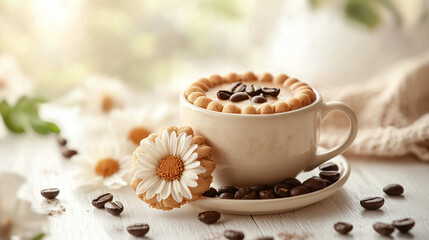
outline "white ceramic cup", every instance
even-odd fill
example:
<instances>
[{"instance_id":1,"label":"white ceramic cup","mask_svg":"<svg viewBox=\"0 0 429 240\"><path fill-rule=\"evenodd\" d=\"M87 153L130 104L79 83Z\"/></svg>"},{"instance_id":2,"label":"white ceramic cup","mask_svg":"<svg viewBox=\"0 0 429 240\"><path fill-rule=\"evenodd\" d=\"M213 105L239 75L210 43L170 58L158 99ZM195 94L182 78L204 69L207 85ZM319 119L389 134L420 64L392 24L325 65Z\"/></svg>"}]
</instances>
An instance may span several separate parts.
<instances>
[{"instance_id":1,"label":"white ceramic cup","mask_svg":"<svg viewBox=\"0 0 429 240\"><path fill-rule=\"evenodd\" d=\"M354 140L357 134L357 118L353 111L346 104L339 102L330 102L324 103L319 93L315 91L317 97L315 101L309 105L293 111L281 113L261 115L221 113L197 107L187 101L182 93L180 97L180 118L181 124L191 126L197 134L204 136L207 144L213 148L213 159L216 163L216 168L214 172L214 181L216 185L246 186L260 184L276 184L289 177L294 177L302 171L309 171L346 150ZM343 144L323 153L317 153L321 121L332 111L340 111L346 114L350 121L350 130L348 136Z\"/></svg>"}]
</instances>

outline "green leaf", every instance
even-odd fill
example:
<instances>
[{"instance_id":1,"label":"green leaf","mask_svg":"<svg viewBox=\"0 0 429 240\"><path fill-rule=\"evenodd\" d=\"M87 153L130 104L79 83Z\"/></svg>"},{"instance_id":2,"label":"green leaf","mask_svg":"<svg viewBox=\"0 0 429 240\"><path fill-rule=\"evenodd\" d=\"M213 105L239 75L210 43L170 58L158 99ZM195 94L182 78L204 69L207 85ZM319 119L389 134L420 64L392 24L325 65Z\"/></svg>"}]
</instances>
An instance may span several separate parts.
<instances>
[{"instance_id":1,"label":"green leaf","mask_svg":"<svg viewBox=\"0 0 429 240\"><path fill-rule=\"evenodd\" d=\"M25 116L24 116L14 109L11 109L4 117L3 115L3 119L6 126L9 130L15 133L25 133Z\"/></svg>"},{"instance_id":2,"label":"green leaf","mask_svg":"<svg viewBox=\"0 0 429 240\"><path fill-rule=\"evenodd\" d=\"M345 12L347 17L351 19L353 21L357 22L366 26L369 28L375 28L380 22L380 18L378 13L376 9L373 4L374 4L374 2L369 0L348 0L346 3L345 8Z\"/></svg>"},{"instance_id":3,"label":"green leaf","mask_svg":"<svg viewBox=\"0 0 429 240\"><path fill-rule=\"evenodd\" d=\"M43 233L41 233L37 235L30 239L33 240L42 240L45 236L45 234Z\"/></svg>"},{"instance_id":4,"label":"green leaf","mask_svg":"<svg viewBox=\"0 0 429 240\"><path fill-rule=\"evenodd\" d=\"M30 124L33 130L38 133L41 134L55 133L59 133L60 132L60 128L59 130L58 126L51 122L47 122L42 120L37 116L33 116L28 120L30 120Z\"/></svg>"}]
</instances>

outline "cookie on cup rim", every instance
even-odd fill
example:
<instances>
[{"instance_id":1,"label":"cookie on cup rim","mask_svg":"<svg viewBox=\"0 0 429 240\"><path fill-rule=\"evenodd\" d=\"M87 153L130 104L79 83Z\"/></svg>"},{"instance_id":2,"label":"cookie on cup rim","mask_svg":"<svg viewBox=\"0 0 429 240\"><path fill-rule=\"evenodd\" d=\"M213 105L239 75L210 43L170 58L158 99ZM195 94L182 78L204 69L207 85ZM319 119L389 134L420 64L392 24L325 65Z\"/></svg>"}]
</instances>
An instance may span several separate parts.
<instances>
[{"instance_id":1,"label":"cookie on cup rim","mask_svg":"<svg viewBox=\"0 0 429 240\"><path fill-rule=\"evenodd\" d=\"M150 135L141 141L140 145L135 151L132 158L133 164L131 168L131 174L132 180L130 184L132 188L140 199L149 204L151 207L164 210L170 210L174 208L178 208L185 203L197 200L202 198L202 193L209 189L212 179L212 173L215 168L215 163L211 159L213 149L205 144L204 137L195 135L192 128L184 126L185 127L170 127L159 132Z\"/></svg>"}]
</instances>

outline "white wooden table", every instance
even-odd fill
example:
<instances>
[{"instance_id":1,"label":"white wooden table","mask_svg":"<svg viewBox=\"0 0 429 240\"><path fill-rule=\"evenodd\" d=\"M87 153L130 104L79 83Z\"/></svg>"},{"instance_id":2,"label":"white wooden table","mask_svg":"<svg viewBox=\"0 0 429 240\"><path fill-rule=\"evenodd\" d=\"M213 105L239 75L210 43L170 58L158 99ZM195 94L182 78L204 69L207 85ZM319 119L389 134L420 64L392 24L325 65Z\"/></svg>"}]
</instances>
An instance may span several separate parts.
<instances>
[{"instance_id":1,"label":"white wooden table","mask_svg":"<svg viewBox=\"0 0 429 240\"><path fill-rule=\"evenodd\" d=\"M197 216L201 209L188 204L180 209L166 212L152 209L138 199L129 187L118 191L102 190L86 193L72 191L71 164L62 157L54 136L44 136L26 135L22 136L10 135L0 140L0 170L18 171L28 179L24 189L25 197L32 202L35 210L50 215L49 220L50 235L46 239L135 239L124 229L129 225L136 223L148 223L151 227L146 239L221 239L222 232L227 229L243 230L246 239L254 239L260 236L272 236L276 239L375 239L384 238L372 229L372 223L379 221L386 222L410 216L417 222L410 234L399 234L397 230L392 236L395 239L429 239L429 164L418 161L412 158L388 159L361 159L349 158L352 168L351 177L342 189L331 197L304 209L286 213L260 216L245 216L223 215L217 224L206 225L198 221ZM114 193L114 199L123 202L125 209L120 217L112 216L103 210L95 209L90 201L93 196L104 191ZM380 211L364 211L359 204L359 200L371 196L385 196L386 202ZM398 197L387 197L382 191L383 186L391 183L401 183L405 189L405 195ZM61 191L57 201L49 202L40 196L40 189L57 186ZM333 226L336 221L345 221L354 224L354 230L347 236L343 236L334 231Z\"/></svg>"}]
</instances>

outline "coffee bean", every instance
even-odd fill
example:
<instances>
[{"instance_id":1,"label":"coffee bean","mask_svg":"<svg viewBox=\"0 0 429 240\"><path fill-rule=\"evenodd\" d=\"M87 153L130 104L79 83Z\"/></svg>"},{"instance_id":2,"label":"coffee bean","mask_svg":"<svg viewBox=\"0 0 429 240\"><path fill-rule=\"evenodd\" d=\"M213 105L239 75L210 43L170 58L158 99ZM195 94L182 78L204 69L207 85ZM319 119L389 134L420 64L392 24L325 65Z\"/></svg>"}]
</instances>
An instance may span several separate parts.
<instances>
[{"instance_id":1,"label":"coffee bean","mask_svg":"<svg viewBox=\"0 0 429 240\"><path fill-rule=\"evenodd\" d=\"M383 191L388 195L392 196L396 196L400 195L404 192L404 188L401 185L397 184L389 184L383 188Z\"/></svg>"},{"instance_id":2,"label":"coffee bean","mask_svg":"<svg viewBox=\"0 0 429 240\"><path fill-rule=\"evenodd\" d=\"M334 163L330 162L326 162L328 163L325 163L319 166L319 170L324 171L338 171L339 169L338 165Z\"/></svg>"},{"instance_id":3,"label":"coffee bean","mask_svg":"<svg viewBox=\"0 0 429 240\"><path fill-rule=\"evenodd\" d=\"M403 218L405 219L396 220L392 222L393 227L394 227L400 231L400 232L405 233L409 231L410 229L414 227L415 223L416 222L412 219L408 218Z\"/></svg>"},{"instance_id":4,"label":"coffee bean","mask_svg":"<svg viewBox=\"0 0 429 240\"><path fill-rule=\"evenodd\" d=\"M67 140L59 136L57 136L57 143L61 146L65 146L67 144Z\"/></svg>"},{"instance_id":5,"label":"coffee bean","mask_svg":"<svg viewBox=\"0 0 429 240\"><path fill-rule=\"evenodd\" d=\"M310 189L308 187L304 186L298 186L293 188L290 190L290 194L291 198L292 196L296 196L305 194L310 193Z\"/></svg>"},{"instance_id":6,"label":"coffee bean","mask_svg":"<svg viewBox=\"0 0 429 240\"><path fill-rule=\"evenodd\" d=\"M273 191L271 190L263 190L259 192L259 197L262 199L271 199L275 198L275 195Z\"/></svg>"},{"instance_id":7,"label":"coffee bean","mask_svg":"<svg viewBox=\"0 0 429 240\"><path fill-rule=\"evenodd\" d=\"M326 179L320 178L326 183L326 187L327 187L333 184L334 183Z\"/></svg>"},{"instance_id":8,"label":"coffee bean","mask_svg":"<svg viewBox=\"0 0 429 240\"><path fill-rule=\"evenodd\" d=\"M279 95L280 91L280 89L278 88L274 88L264 87L262 90L263 94L265 95L269 95L273 97L277 97Z\"/></svg>"},{"instance_id":9,"label":"coffee bean","mask_svg":"<svg viewBox=\"0 0 429 240\"><path fill-rule=\"evenodd\" d=\"M245 92L246 86L246 84L241 84L243 85L238 86L235 91L236 92Z\"/></svg>"},{"instance_id":10,"label":"coffee bean","mask_svg":"<svg viewBox=\"0 0 429 240\"><path fill-rule=\"evenodd\" d=\"M218 189L218 194L226 193L226 192L230 193L235 194L235 193L238 189L236 187L230 186L223 186Z\"/></svg>"},{"instance_id":11,"label":"coffee bean","mask_svg":"<svg viewBox=\"0 0 429 240\"><path fill-rule=\"evenodd\" d=\"M66 158L70 158L77 154L77 151L75 150L65 148L65 149L62 150L62 155Z\"/></svg>"},{"instance_id":12,"label":"coffee bean","mask_svg":"<svg viewBox=\"0 0 429 240\"><path fill-rule=\"evenodd\" d=\"M239 188L237 192L235 193L234 198L239 199L253 199L257 196L256 195L255 191L251 190L250 187L241 187L243 188Z\"/></svg>"},{"instance_id":13,"label":"coffee bean","mask_svg":"<svg viewBox=\"0 0 429 240\"><path fill-rule=\"evenodd\" d=\"M255 240L274 240L274 238L272 237L260 237Z\"/></svg>"},{"instance_id":14,"label":"coffee bean","mask_svg":"<svg viewBox=\"0 0 429 240\"><path fill-rule=\"evenodd\" d=\"M124 209L124 208L121 202L117 201L113 201L115 202L106 202L104 206L108 213L109 213L113 215L118 216Z\"/></svg>"},{"instance_id":15,"label":"coffee bean","mask_svg":"<svg viewBox=\"0 0 429 240\"><path fill-rule=\"evenodd\" d=\"M334 228L338 233L345 234L349 233L353 228L353 225L345 222L337 222L334 226Z\"/></svg>"},{"instance_id":16,"label":"coffee bean","mask_svg":"<svg viewBox=\"0 0 429 240\"><path fill-rule=\"evenodd\" d=\"M229 91L234 92L235 92L235 89L239 86L243 84L240 82L235 82L230 86Z\"/></svg>"},{"instance_id":17,"label":"coffee bean","mask_svg":"<svg viewBox=\"0 0 429 240\"><path fill-rule=\"evenodd\" d=\"M207 211L199 213L198 217L199 221L200 221L206 224L210 224L214 223L218 221L220 217L221 216L219 212L215 211Z\"/></svg>"},{"instance_id":18,"label":"coffee bean","mask_svg":"<svg viewBox=\"0 0 429 240\"><path fill-rule=\"evenodd\" d=\"M260 86L258 85L254 86L252 83L252 85L248 85L246 88L246 92L248 95L253 97L254 96L258 95L262 93L262 90Z\"/></svg>"},{"instance_id":19,"label":"coffee bean","mask_svg":"<svg viewBox=\"0 0 429 240\"><path fill-rule=\"evenodd\" d=\"M374 224L373 227L375 231L384 236L388 236L394 231L394 227L392 225L384 223L378 222Z\"/></svg>"},{"instance_id":20,"label":"coffee bean","mask_svg":"<svg viewBox=\"0 0 429 240\"><path fill-rule=\"evenodd\" d=\"M253 97L251 101L254 103L263 103L267 102L267 99L263 96L257 96Z\"/></svg>"},{"instance_id":21,"label":"coffee bean","mask_svg":"<svg viewBox=\"0 0 429 240\"><path fill-rule=\"evenodd\" d=\"M243 92L237 92L232 95L231 94L230 101L234 102L238 102L246 100L249 98L247 94Z\"/></svg>"},{"instance_id":22,"label":"coffee bean","mask_svg":"<svg viewBox=\"0 0 429 240\"><path fill-rule=\"evenodd\" d=\"M233 193L225 192L223 193L221 193L218 198L221 199L234 199L234 195Z\"/></svg>"},{"instance_id":23,"label":"coffee bean","mask_svg":"<svg viewBox=\"0 0 429 240\"><path fill-rule=\"evenodd\" d=\"M337 171L321 171L319 174L320 178L328 180L332 182L334 182L338 181L340 177L340 173Z\"/></svg>"},{"instance_id":24,"label":"coffee bean","mask_svg":"<svg viewBox=\"0 0 429 240\"><path fill-rule=\"evenodd\" d=\"M364 199L363 198L360 202L360 205L364 208L368 210L376 210L380 208L384 205L384 198L378 197L369 197Z\"/></svg>"},{"instance_id":25,"label":"coffee bean","mask_svg":"<svg viewBox=\"0 0 429 240\"><path fill-rule=\"evenodd\" d=\"M313 191L317 191L326 187L326 183L320 178L316 177L312 177L303 182L304 187L305 186L313 192Z\"/></svg>"},{"instance_id":26,"label":"coffee bean","mask_svg":"<svg viewBox=\"0 0 429 240\"><path fill-rule=\"evenodd\" d=\"M252 191L259 192L261 191L269 188L269 186L264 184L260 184L260 185L251 186L250 188Z\"/></svg>"},{"instance_id":27,"label":"coffee bean","mask_svg":"<svg viewBox=\"0 0 429 240\"><path fill-rule=\"evenodd\" d=\"M148 232L150 228L148 224L134 224L136 225L131 225L127 227L127 231L132 235L136 237L141 237L145 236Z\"/></svg>"},{"instance_id":28,"label":"coffee bean","mask_svg":"<svg viewBox=\"0 0 429 240\"><path fill-rule=\"evenodd\" d=\"M277 197L287 197L291 194L289 192L290 190L290 186L286 184L278 184L274 186L274 193L275 193Z\"/></svg>"},{"instance_id":29,"label":"coffee bean","mask_svg":"<svg viewBox=\"0 0 429 240\"><path fill-rule=\"evenodd\" d=\"M289 185L291 188L296 187L302 185L301 181L297 180L299 179L293 178L289 178L285 180L284 179L283 183Z\"/></svg>"},{"instance_id":30,"label":"coffee bean","mask_svg":"<svg viewBox=\"0 0 429 240\"><path fill-rule=\"evenodd\" d=\"M111 202L113 199L113 195L110 193L105 193L101 194L92 199L92 205L97 208L102 209L103 209L106 202Z\"/></svg>"},{"instance_id":31,"label":"coffee bean","mask_svg":"<svg viewBox=\"0 0 429 240\"><path fill-rule=\"evenodd\" d=\"M216 195L218 194L216 189L212 187L210 187L207 191L202 194L202 196L208 197L212 197L211 198L218 196Z\"/></svg>"},{"instance_id":32,"label":"coffee bean","mask_svg":"<svg viewBox=\"0 0 429 240\"><path fill-rule=\"evenodd\" d=\"M41 194L44 198L49 199L53 199L57 197L60 192L61 191L57 188L48 188L50 189L45 189L41 190Z\"/></svg>"},{"instance_id":33,"label":"coffee bean","mask_svg":"<svg viewBox=\"0 0 429 240\"><path fill-rule=\"evenodd\" d=\"M244 239L244 235L243 232L232 230L226 230L224 233L224 237L230 240L240 240Z\"/></svg>"},{"instance_id":34,"label":"coffee bean","mask_svg":"<svg viewBox=\"0 0 429 240\"><path fill-rule=\"evenodd\" d=\"M231 96L233 93L229 91L223 90L221 90L217 92L217 95L218 99L224 100L228 100Z\"/></svg>"}]
</instances>

